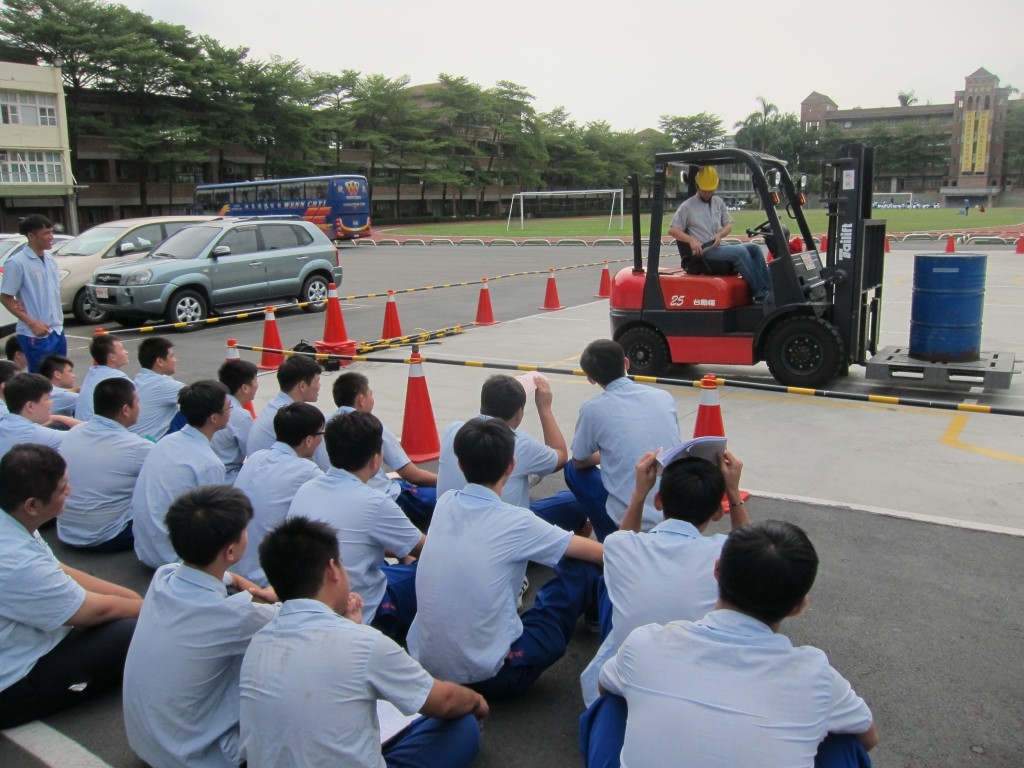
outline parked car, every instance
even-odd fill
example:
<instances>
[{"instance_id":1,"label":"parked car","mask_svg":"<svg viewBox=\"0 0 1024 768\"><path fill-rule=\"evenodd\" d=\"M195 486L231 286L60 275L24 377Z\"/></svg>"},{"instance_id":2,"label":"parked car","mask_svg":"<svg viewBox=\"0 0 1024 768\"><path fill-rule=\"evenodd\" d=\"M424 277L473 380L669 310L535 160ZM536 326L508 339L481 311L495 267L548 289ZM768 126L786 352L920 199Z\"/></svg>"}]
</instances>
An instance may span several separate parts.
<instances>
[{"instance_id":1,"label":"parked car","mask_svg":"<svg viewBox=\"0 0 1024 768\"><path fill-rule=\"evenodd\" d=\"M145 257L98 268L86 290L97 308L123 324L134 325L148 318L161 317L168 323L203 321L210 313L221 314L283 300L306 302L305 311L322 311L326 306L329 283L341 284L343 272L337 248L316 225L291 217L230 217L195 225L173 234Z\"/></svg>"},{"instance_id":2,"label":"parked car","mask_svg":"<svg viewBox=\"0 0 1024 768\"><path fill-rule=\"evenodd\" d=\"M215 217L203 216L169 216L128 219L110 222L93 227L54 251L60 270L61 282L60 287L62 304L65 314L72 313L79 322L87 324L101 323L108 319L107 314L89 301L85 287L95 271L106 260L146 254L168 236L190 225L210 221Z\"/></svg>"}]
</instances>

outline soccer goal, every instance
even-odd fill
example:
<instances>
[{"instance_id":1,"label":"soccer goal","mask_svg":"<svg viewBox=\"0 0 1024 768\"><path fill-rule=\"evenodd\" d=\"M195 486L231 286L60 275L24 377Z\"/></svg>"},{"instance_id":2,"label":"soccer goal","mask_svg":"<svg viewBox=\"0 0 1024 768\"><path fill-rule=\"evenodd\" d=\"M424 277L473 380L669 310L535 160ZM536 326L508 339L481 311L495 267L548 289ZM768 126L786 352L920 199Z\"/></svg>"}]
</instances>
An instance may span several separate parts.
<instances>
[{"instance_id":1,"label":"soccer goal","mask_svg":"<svg viewBox=\"0 0 1024 768\"><path fill-rule=\"evenodd\" d=\"M874 208L913 208L914 204L914 197L912 192L876 192L872 194L872 202Z\"/></svg>"},{"instance_id":2,"label":"soccer goal","mask_svg":"<svg viewBox=\"0 0 1024 768\"><path fill-rule=\"evenodd\" d=\"M595 198L610 197L610 203L608 223L608 231L612 230L615 217L616 203L618 204L619 229L624 229L624 198L622 189L592 189L588 190L540 191L517 192L512 195L507 225L509 231L518 204L518 216L521 231L525 228L526 217L525 213L524 200L528 198L547 199L556 199L560 198L565 200Z\"/></svg>"}]
</instances>

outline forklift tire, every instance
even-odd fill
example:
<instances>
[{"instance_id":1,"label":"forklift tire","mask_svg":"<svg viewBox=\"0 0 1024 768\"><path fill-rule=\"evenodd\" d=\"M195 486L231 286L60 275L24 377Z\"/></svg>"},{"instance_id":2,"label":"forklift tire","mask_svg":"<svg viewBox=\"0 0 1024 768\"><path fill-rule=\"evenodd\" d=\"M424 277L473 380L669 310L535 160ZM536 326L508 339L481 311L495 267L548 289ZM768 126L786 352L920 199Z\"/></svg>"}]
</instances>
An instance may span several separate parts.
<instances>
[{"instance_id":1,"label":"forklift tire","mask_svg":"<svg viewBox=\"0 0 1024 768\"><path fill-rule=\"evenodd\" d=\"M626 357L629 361L629 373L634 375L651 376L657 376L667 368L671 361L669 349L664 337L655 329L645 326L639 326L628 330L619 337L618 342L623 348Z\"/></svg>"},{"instance_id":2,"label":"forklift tire","mask_svg":"<svg viewBox=\"0 0 1024 768\"><path fill-rule=\"evenodd\" d=\"M785 319L770 333L765 349L765 359L773 377L783 385L814 389L824 385L839 374L844 357L843 342L835 328L822 318L801 316Z\"/></svg>"}]
</instances>

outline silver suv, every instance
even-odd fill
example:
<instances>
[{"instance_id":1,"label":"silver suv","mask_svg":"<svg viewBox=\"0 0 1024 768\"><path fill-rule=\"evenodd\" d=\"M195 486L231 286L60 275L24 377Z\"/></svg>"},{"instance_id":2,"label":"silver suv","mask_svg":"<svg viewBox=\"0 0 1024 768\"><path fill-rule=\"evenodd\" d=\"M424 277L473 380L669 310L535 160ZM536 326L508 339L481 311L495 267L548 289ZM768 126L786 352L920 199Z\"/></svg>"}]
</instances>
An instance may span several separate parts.
<instances>
[{"instance_id":1,"label":"silver suv","mask_svg":"<svg viewBox=\"0 0 1024 768\"><path fill-rule=\"evenodd\" d=\"M124 325L134 325L147 318L161 317L168 323L203 321L209 314L234 312L288 299L308 303L303 307L307 312L325 309L329 283L341 284L343 274L338 250L316 225L298 219L243 217L218 219L189 227L173 234L144 258L114 264L97 270L87 288L92 302Z\"/></svg>"}]
</instances>

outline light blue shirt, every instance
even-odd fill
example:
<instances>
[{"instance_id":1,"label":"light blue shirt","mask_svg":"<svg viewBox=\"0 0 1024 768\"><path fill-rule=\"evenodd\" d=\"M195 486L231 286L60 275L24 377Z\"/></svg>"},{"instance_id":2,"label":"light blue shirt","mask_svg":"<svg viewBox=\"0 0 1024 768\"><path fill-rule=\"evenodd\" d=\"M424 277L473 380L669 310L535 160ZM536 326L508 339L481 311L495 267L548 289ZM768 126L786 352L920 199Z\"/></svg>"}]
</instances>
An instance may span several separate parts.
<instances>
[{"instance_id":1,"label":"light blue shirt","mask_svg":"<svg viewBox=\"0 0 1024 768\"><path fill-rule=\"evenodd\" d=\"M331 611L324 603L310 599L287 600L276 619L255 635L245 655L241 671L241 740L250 768L306 768L310 766L349 766L384 768L376 708L377 699L387 700L404 714L413 715L424 706L434 679L391 640L369 626L355 624Z\"/></svg>"},{"instance_id":2,"label":"light blue shirt","mask_svg":"<svg viewBox=\"0 0 1024 768\"><path fill-rule=\"evenodd\" d=\"M295 401L286 392L279 392L263 409L253 425L247 439L246 446L246 455L250 456L258 450L269 448L277 441L273 423L275 414L281 408ZM331 468L330 460L327 454L325 445L322 441L312 458L324 473Z\"/></svg>"},{"instance_id":3,"label":"light blue shirt","mask_svg":"<svg viewBox=\"0 0 1024 768\"><path fill-rule=\"evenodd\" d=\"M224 464L226 472L226 481L233 484L246 458L246 445L249 434L254 424L254 420L251 414L242 405L235 396L229 394L228 399L232 406L227 426L223 429L216 432L211 441L211 447Z\"/></svg>"},{"instance_id":4,"label":"light blue shirt","mask_svg":"<svg viewBox=\"0 0 1024 768\"><path fill-rule=\"evenodd\" d=\"M828 733L864 733L872 724L872 713L846 680L830 666L824 652L812 647L794 647L789 639L752 617L730 610L715 610L697 622L679 621L660 626L653 624L636 629L602 670L599 681L608 692L625 697L629 711L621 760L622 768L657 768L680 765L680 755L686 755L686 764L711 768L756 768L762 766L812 767L819 744Z\"/></svg>"},{"instance_id":5,"label":"light blue shirt","mask_svg":"<svg viewBox=\"0 0 1024 768\"><path fill-rule=\"evenodd\" d=\"M552 567L562 558L574 535L549 524L526 509L505 504L491 489L471 483L463 490L444 493L435 506L428 537L420 556L416 576L417 612L407 637L409 651L434 677L466 684L489 679L499 671L512 643L522 634L522 623L516 611L516 601L530 560Z\"/></svg>"},{"instance_id":6,"label":"light blue shirt","mask_svg":"<svg viewBox=\"0 0 1024 768\"><path fill-rule=\"evenodd\" d=\"M129 429L137 435L157 441L166 434L171 422L178 412L177 400L179 391L185 385L168 375L155 373L151 370L143 368L136 375L134 381L139 398L140 414L136 424Z\"/></svg>"},{"instance_id":7,"label":"light blue shirt","mask_svg":"<svg viewBox=\"0 0 1024 768\"><path fill-rule=\"evenodd\" d=\"M662 624L677 620L698 620L714 609L718 596L718 583L714 576L714 566L727 537L722 534L704 536L691 524L682 520L666 519L647 533L617 531L608 536L604 543L604 580L613 610L613 627L591 662L581 675L584 702L588 707L598 696L598 675L603 664L611 658L632 631L638 627L652 623Z\"/></svg>"},{"instance_id":8,"label":"light blue shirt","mask_svg":"<svg viewBox=\"0 0 1024 768\"><path fill-rule=\"evenodd\" d=\"M94 411L93 395L96 385L104 380L112 378L129 378L123 371L103 365L94 365L87 369L80 388L79 397L75 412L75 418L81 421L87 421L92 418Z\"/></svg>"},{"instance_id":9,"label":"light blue shirt","mask_svg":"<svg viewBox=\"0 0 1024 768\"><path fill-rule=\"evenodd\" d=\"M239 672L244 654L254 634L275 616L277 607L253 603L250 595L243 591L229 597L223 582L201 571L183 565L173 564L160 567L149 587L125 661L123 688L124 720L130 747L153 768L236 768L242 760L239 743Z\"/></svg>"},{"instance_id":10,"label":"light blue shirt","mask_svg":"<svg viewBox=\"0 0 1024 768\"><path fill-rule=\"evenodd\" d=\"M635 486L635 464L646 452L660 448L667 449L680 443L678 419L674 399L668 392L621 377L610 383L602 393L583 403L580 409L571 450L573 459L584 461L596 451L601 451L601 478L608 495L606 510L610 518L617 524L621 522ZM642 525L643 530L650 530L664 518L654 506L653 499L658 487L657 483L645 502Z\"/></svg>"},{"instance_id":11,"label":"light blue shirt","mask_svg":"<svg viewBox=\"0 0 1024 768\"><path fill-rule=\"evenodd\" d=\"M86 591L65 573L50 549L37 532L30 532L8 513L0 511L0 596L0 691L6 689L26 676L40 659L54 648L71 630L64 624L81 608L86 596Z\"/></svg>"},{"instance_id":12,"label":"light blue shirt","mask_svg":"<svg viewBox=\"0 0 1024 768\"><path fill-rule=\"evenodd\" d=\"M51 393L52 405L51 412L56 415L60 415L73 417L77 404L79 394L61 387L54 386Z\"/></svg>"},{"instance_id":13,"label":"light blue shirt","mask_svg":"<svg viewBox=\"0 0 1024 768\"><path fill-rule=\"evenodd\" d=\"M276 441L270 448L258 451L248 458L235 481L235 487L245 493L253 504L254 515L248 526L248 545L240 561L232 567L232 571L261 585L267 585L266 576L259 562L258 548L266 534L285 519L292 501L300 487L306 482L322 475L321 471L311 460L298 457L292 447Z\"/></svg>"},{"instance_id":14,"label":"light blue shirt","mask_svg":"<svg viewBox=\"0 0 1024 768\"><path fill-rule=\"evenodd\" d=\"M393 500L397 500L401 492L401 483L388 477L386 467L396 470L400 469L410 463L410 459L402 447L399 440L390 429L383 425L382 440L382 450L383 462L381 467L375 475L366 483L371 487L381 491L387 495ZM331 417L356 411L351 406L340 406Z\"/></svg>"},{"instance_id":15,"label":"light blue shirt","mask_svg":"<svg viewBox=\"0 0 1024 768\"><path fill-rule=\"evenodd\" d=\"M224 465L212 450L209 441L203 433L191 426L186 426L181 430L166 436L157 443L150 452L139 475L132 498L134 522L135 551L140 561L153 568L177 561L178 557L171 544L164 519L171 503L183 492L204 485L225 483Z\"/></svg>"},{"instance_id":16,"label":"light blue shirt","mask_svg":"<svg viewBox=\"0 0 1024 768\"><path fill-rule=\"evenodd\" d=\"M351 591L363 597L363 623L371 623L386 589L386 577L380 569L385 563L385 548L401 558L409 554L419 542L422 534L389 497L364 483L357 476L338 468L331 468L326 474L305 483L295 495L288 512L288 517L300 516L325 522L336 530L342 559L349 575Z\"/></svg>"},{"instance_id":17,"label":"light blue shirt","mask_svg":"<svg viewBox=\"0 0 1024 768\"><path fill-rule=\"evenodd\" d=\"M502 490L501 499L510 505L529 508L530 503L530 474L545 476L555 471L558 464L558 456L554 449L538 441L525 432L514 430L515 438L514 457L515 465ZM438 470L437 493L438 497L448 490L462 490L467 483L458 463L454 448L455 435L465 422L455 422L447 427L442 435ZM480 415L475 418L488 419L493 417Z\"/></svg>"},{"instance_id":18,"label":"light blue shirt","mask_svg":"<svg viewBox=\"0 0 1024 768\"><path fill-rule=\"evenodd\" d=\"M55 258L46 251L42 259L25 243L6 259L3 268L2 294L18 297L28 315L49 325L51 331L63 333L63 315L59 284L59 271ZM31 337L35 336L27 324L18 319L16 330L17 334Z\"/></svg>"},{"instance_id":19,"label":"light blue shirt","mask_svg":"<svg viewBox=\"0 0 1024 768\"><path fill-rule=\"evenodd\" d=\"M57 519L57 534L62 542L75 546L93 546L107 541L119 534L132 519L132 497L136 482L145 460L154 446L151 442L131 433L119 423L105 417L94 415L91 421L77 426L67 433L60 452L67 462L68 480L71 489L63 511Z\"/></svg>"},{"instance_id":20,"label":"light blue shirt","mask_svg":"<svg viewBox=\"0 0 1024 768\"><path fill-rule=\"evenodd\" d=\"M22 443L40 444L59 450L68 432L51 429L35 423L20 415L8 412L0 416L0 457L7 453L13 446Z\"/></svg>"}]
</instances>

